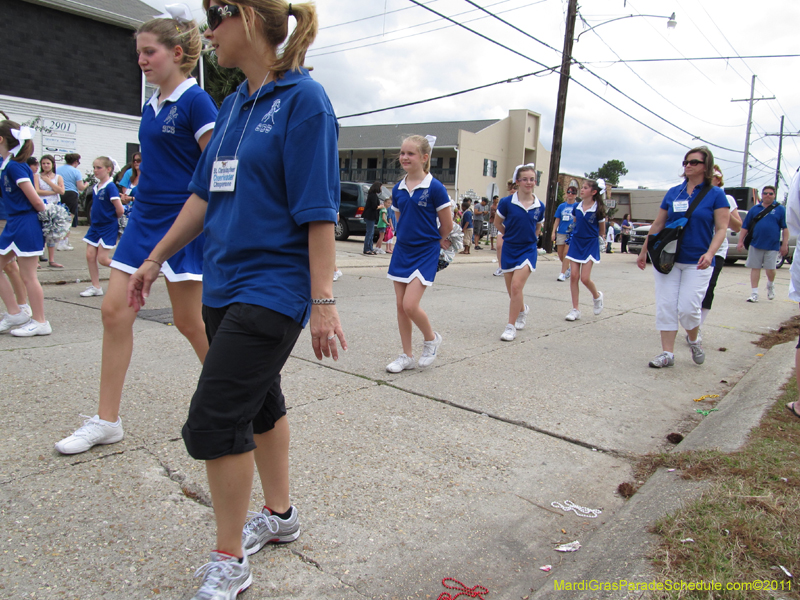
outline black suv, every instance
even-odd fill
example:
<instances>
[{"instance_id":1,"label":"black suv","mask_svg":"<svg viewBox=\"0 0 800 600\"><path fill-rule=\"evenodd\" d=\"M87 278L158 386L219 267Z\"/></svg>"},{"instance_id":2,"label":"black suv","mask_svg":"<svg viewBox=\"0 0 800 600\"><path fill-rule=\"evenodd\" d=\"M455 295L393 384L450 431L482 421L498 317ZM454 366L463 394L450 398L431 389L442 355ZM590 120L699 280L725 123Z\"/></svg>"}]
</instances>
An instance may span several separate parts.
<instances>
[{"instance_id":1,"label":"black suv","mask_svg":"<svg viewBox=\"0 0 800 600\"><path fill-rule=\"evenodd\" d=\"M342 181L340 185L341 190L339 216L339 220L335 228L335 239L339 241L347 240L350 235L364 235L366 231L366 225L362 217L365 204L370 185L365 183ZM377 241L378 234L376 230L373 243Z\"/></svg>"}]
</instances>

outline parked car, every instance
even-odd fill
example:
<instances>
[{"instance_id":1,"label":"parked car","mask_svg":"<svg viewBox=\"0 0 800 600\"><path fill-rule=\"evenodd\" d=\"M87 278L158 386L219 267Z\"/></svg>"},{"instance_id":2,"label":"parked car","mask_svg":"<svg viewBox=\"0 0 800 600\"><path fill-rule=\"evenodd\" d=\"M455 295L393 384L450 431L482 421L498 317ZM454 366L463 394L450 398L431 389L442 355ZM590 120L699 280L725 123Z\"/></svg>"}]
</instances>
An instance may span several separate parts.
<instances>
[{"instance_id":1,"label":"parked car","mask_svg":"<svg viewBox=\"0 0 800 600\"><path fill-rule=\"evenodd\" d=\"M365 204L370 185L366 183L342 181L340 185L341 190L339 214L339 220L335 228L335 239L339 241L347 240L350 235L364 235L366 231L366 225L362 217ZM377 242L378 236L377 230L374 235L373 243Z\"/></svg>"},{"instance_id":2,"label":"parked car","mask_svg":"<svg viewBox=\"0 0 800 600\"><path fill-rule=\"evenodd\" d=\"M729 265L747 257L747 250L743 248L741 251L736 248L740 237L740 233L727 229L727 238L729 246L725 263ZM630 241L628 245L629 250L640 253L650 229L650 225L646 224L633 228ZM781 259L776 267L779 268L787 261L790 265L796 244L797 236L790 236L789 241L789 251L786 257ZM743 222L748 212L744 210L738 210L739 214Z\"/></svg>"}]
</instances>

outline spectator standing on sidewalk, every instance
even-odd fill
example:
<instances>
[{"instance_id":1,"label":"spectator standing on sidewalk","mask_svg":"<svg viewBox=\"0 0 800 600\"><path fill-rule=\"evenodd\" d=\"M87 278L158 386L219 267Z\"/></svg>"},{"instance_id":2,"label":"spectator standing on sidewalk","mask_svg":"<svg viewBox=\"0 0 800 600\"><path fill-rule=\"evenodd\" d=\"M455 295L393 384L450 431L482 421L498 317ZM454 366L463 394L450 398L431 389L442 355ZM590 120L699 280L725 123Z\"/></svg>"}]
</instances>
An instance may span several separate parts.
<instances>
[{"instance_id":1,"label":"spectator standing on sidewalk","mask_svg":"<svg viewBox=\"0 0 800 600\"><path fill-rule=\"evenodd\" d=\"M789 232L787 227L785 207L776 204L776 189L769 184L762 189L762 201L748 211L742 226L737 249L742 250L745 245L745 238L750 234L749 246L746 265L750 270L751 294L747 301L753 303L758 302L758 288L761 269L764 269L767 277L767 298L772 301L775 297L774 283L779 256L785 256L788 252Z\"/></svg>"},{"instance_id":2,"label":"spectator standing on sidewalk","mask_svg":"<svg viewBox=\"0 0 800 600\"><path fill-rule=\"evenodd\" d=\"M566 257L569 247L568 243L570 228L574 221L572 215L575 206L577 195L577 188L573 186L569 186L566 191L565 196L565 200L556 208L552 239L556 243L557 254L561 263L561 271L556 281L563 282L570 276L570 262Z\"/></svg>"},{"instance_id":3,"label":"spectator standing on sidewalk","mask_svg":"<svg viewBox=\"0 0 800 600\"><path fill-rule=\"evenodd\" d=\"M64 156L65 164L57 167L56 172L63 177L65 191L61 199L62 203L65 204L72 215L72 227L76 227L78 223L79 193L84 191L88 185L83 179L81 174L77 167L80 165L81 154L73 153L69 153ZM67 238L60 249L63 250L73 250Z\"/></svg>"},{"instance_id":4,"label":"spectator standing on sidewalk","mask_svg":"<svg viewBox=\"0 0 800 600\"><path fill-rule=\"evenodd\" d=\"M800 235L800 170L798 170L792 179L786 205L786 220L790 234L796 236ZM789 299L800 304L800 256L796 247L790 271ZM786 404L786 408L795 416L800 418L800 399ZM800 377L800 340L796 346L795 361L796 377Z\"/></svg>"},{"instance_id":5,"label":"spectator standing on sidewalk","mask_svg":"<svg viewBox=\"0 0 800 600\"><path fill-rule=\"evenodd\" d=\"M362 215L366 228L363 250L363 254L369 255L373 255L377 254L373 247L373 240L375 231L375 227L378 220L378 213L380 200L379 195L381 191L381 183L376 180L369 189L365 203L365 206Z\"/></svg>"},{"instance_id":6,"label":"spectator standing on sidewalk","mask_svg":"<svg viewBox=\"0 0 800 600\"><path fill-rule=\"evenodd\" d=\"M473 230L474 248L477 250L481 250L480 241L483 233L484 217L488 216L488 213L486 205L487 200L484 196L480 202L475 202L473 209Z\"/></svg>"}]
</instances>

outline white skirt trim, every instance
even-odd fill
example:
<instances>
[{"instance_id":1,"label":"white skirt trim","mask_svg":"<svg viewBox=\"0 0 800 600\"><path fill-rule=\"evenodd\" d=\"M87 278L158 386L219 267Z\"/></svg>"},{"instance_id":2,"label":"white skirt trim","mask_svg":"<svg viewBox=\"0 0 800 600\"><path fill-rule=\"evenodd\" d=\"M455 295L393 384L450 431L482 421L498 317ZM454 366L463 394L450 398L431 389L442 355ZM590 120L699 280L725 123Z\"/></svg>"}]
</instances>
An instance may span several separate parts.
<instances>
[{"instance_id":1,"label":"white skirt trim","mask_svg":"<svg viewBox=\"0 0 800 600\"><path fill-rule=\"evenodd\" d=\"M16 245L13 241L7 248L0 250L0 255L6 256L10 252L14 252L17 257L43 256L44 252L44 248L42 251L24 252L20 251Z\"/></svg>"},{"instance_id":2,"label":"white skirt trim","mask_svg":"<svg viewBox=\"0 0 800 600\"><path fill-rule=\"evenodd\" d=\"M521 264L509 269L501 269L502 273L507 273L522 269L527 266L531 271L532 274L536 269L532 265L529 259L527 259L521 263Z\"/></svg>"},{"instance_id":3,"label":"white skirt trim","mask_svg":"<svg viewBox=\"0 0 800 600\"><path fill-rule=\"evenodd\" d=\"M83 238L82 242L83 241L89 245L93 246L94 247L99 247L102 242L102 244L103 248L108 249L112 249L116 247L116 244L112 245L107 245L101 238L101 242L93 242L87 239L88 238Z\"/></svg>"},{"instance_id":4,"label":"white skirt trim","mask_svg":"<svg viewBox=\"0 0 800 600\"><path fill-rule=\"evenodd\" d=\"M197 281L202 282L202 274L185 273L177 274L172 270L167 262L165 262L161 269L161 270L168 282L175 283L189 281ZM131 275L138 269L127 264L112 260L110 266L128 274Z\"/></svg>"},{"instance_id":5,"label":"white skirt trim","mask_svg":"<svg viewBox=\"0 0 800 600\"><path fill-rule=\"evenodd\" d=\"M410 276L406 277L400 277L388 274L387 273L387 277L391 280L403 283L410 283L414 278L419 279L424 286L432 286L433 282L427 281L422 275L419 269L416 269Z\"/></svg>"},{"instance_id":6,"label":"white skirt trim","mask_svg":"<svg viewBox=\"0 0 800 600\"><path fill-rule=\"evenodd\" d=\"M594 257L590 256L585 259L578 259L571 257L567 256L567 257L570 261L582 264L589 263L587 262L591 261L595 263L599 263L601 259L595 259Z\"/></svg>"}]
</instances>

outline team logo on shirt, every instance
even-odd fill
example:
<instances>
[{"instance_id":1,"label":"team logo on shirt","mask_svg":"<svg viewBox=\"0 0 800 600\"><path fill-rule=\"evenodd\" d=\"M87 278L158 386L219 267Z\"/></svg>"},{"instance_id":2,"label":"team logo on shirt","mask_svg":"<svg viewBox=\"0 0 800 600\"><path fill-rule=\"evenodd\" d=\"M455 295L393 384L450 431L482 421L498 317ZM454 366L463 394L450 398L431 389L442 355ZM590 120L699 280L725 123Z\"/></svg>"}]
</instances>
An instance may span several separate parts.
<instances>
[{"instance_id":1,"label":"team logo on shirt","mask_svg":"<svg viewBox=\"0 0 800 600\"><path fill-rule=\"evenodd\" d=\"M11 193L12 189L11 188L10 181L8 177L4 176L3 179L4 188L7 193Z\"/></svg>"},{"instance_id":2,"label":"team logo on shirt","mask_svg":"<svg viewBox=\"0 0 800 600\"><path fill-rule=\"evenodd\" d=\"M421 195L418 201L418 206L425 207L427 206L427 201L430 195L429 189L425 189Z\"/></svg>"},{"instance_id":3,"label":"team logo on shirt","mask_svg":"<svg viewBox=\"0 0 800 600\"><path fill-rule=\"evenodd\" d=\"M273 103L270 109L262 118L260 123L256 126L255 131L257 132L268 133L273 127L275 123L274 120L274 116L280 109L280 99L276 99Z\"/></svg>"},{"instance_id":4,"label":"team logo on shirt","mask_svg":"<svg viewBox=\"0 0 800 600\"><path fill-rule=\"evenodd\" d=\"M178 117L178 106L172 106L164 121L164 125L162 127L162 132L174 134L175 132L175 125L177 121Z\"/></svg>"}]
</instances>

